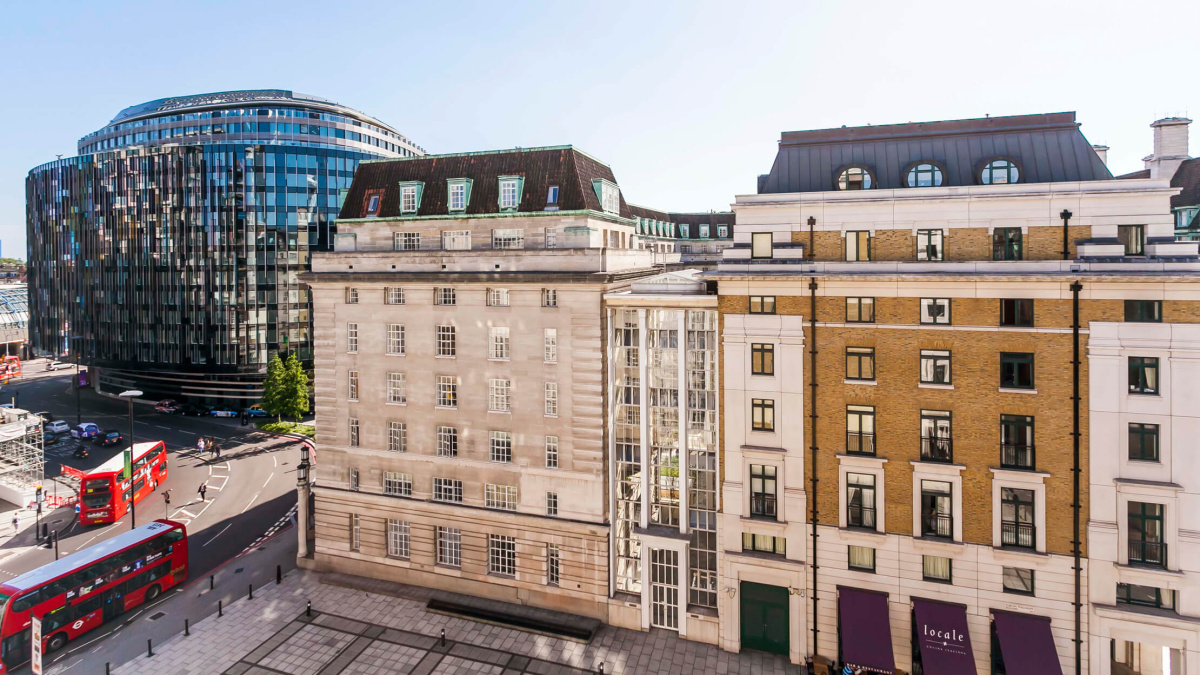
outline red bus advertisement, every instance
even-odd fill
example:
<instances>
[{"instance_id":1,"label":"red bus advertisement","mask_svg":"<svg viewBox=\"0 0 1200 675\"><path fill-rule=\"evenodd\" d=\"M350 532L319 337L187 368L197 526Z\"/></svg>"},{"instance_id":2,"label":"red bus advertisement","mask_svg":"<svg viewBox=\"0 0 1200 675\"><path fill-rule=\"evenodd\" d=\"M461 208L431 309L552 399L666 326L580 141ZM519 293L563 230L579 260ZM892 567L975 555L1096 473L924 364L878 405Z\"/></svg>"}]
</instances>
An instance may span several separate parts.
<instances>
[{"instance_id":1,"label":"red bus advertisement","mask_svg":"<svg viewBox=\"0 0 1200 675\"><path fill-rule=\"evenodd\" d=\"M124 479L124 452L111 458L103 464L81 476L80 493L80 522L83 526L115 522L126 514L132 498L134 504L139 503L167 478L167 451L162 441L135 443L133 450L131 479Z\"/></svg>"},{"instance_id":2,"label":"red bus advertisement","mask_svg":"<svg viewBox=\"0 0 1200 675\"><path fill-rule=\"evenodd\" d=\"M30 659L32 616L40 617L42 624L43 653L54 652L85 633L145 602L150 602L188 578L188 549L184 524L166 520L158 520L107 540L0 584L0 673L9 673Z\"/></svg>"}]
</instances>

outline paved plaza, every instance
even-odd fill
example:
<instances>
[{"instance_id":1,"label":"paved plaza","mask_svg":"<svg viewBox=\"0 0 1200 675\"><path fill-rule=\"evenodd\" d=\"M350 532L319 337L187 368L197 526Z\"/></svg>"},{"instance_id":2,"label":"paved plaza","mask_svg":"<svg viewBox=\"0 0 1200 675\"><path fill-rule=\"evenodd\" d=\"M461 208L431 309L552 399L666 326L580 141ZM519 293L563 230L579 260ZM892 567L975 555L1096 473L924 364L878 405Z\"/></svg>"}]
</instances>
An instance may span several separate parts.
<instances>
[{"instance_id":1,"label":"paved plaza","mask_svg":"<svg viewBox=\"0 0 1200 675\"><path fill-rule=\"evenodd\" d=\"M760 653L730 654L713 646L686 641L667 631L640 632L602 626L588 644L426 611L426 600L434 593L425 589L297 570L286 577L282 584L255 589L254 600L242 598L224 610L224 616L211 616L192 627L190 636L179 635L155 649L154 657L142 656L113 670L119 675L218 675L382 675L395 673L405 675L579 675L599 673L636 675L705 673L760 675L800 675L804 670L780 657ZM312 601L312 615L306 615L306 602Z\"/></svg>"}]
</instances>

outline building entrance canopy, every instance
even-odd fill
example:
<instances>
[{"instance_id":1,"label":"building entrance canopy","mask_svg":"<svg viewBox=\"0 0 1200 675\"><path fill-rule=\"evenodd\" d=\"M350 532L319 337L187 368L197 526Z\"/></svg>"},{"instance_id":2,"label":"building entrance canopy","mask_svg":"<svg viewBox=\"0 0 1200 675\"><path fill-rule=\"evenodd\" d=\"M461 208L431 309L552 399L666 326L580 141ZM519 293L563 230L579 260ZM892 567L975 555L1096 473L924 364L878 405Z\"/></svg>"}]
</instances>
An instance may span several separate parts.
<instances>
[{"instance_id":1,"label":"building entrance canopy","mask_svg":"<svg viewBox=\"0 0 1200 675\"><path fill-rule=\"evenodd\" d=\"M965 606L943 603L913 597L914 615L914 633L926 675L958 675L975 672L976 668L967 625Z\"/></svg>"},{"instance_id":2,"label":"building entrance canopy","mask_svg":"<svg viewBox=\"0 0 1200 675\"><path fill-rule=\"evenodd\" d=\"M1060 662L1050 629L1051 621L1046 617L993 610L993 620L1005 666L1005 671L1030 675L1062 675Z\"/></svg>"},{"instance_id":3,"label":"building entrance canopy","mask_svg":"<svg viewBox=\"0 0 1200 675\"><path fill-rule=\"evenodd\" d=\"M839 620L839 631L842 652L841 657L842 662L854 668L861 668L867 672L891 675L895 672L889 617L888 596L884 593L839 587L838 592Z\"/></svg>"}]
</instances>

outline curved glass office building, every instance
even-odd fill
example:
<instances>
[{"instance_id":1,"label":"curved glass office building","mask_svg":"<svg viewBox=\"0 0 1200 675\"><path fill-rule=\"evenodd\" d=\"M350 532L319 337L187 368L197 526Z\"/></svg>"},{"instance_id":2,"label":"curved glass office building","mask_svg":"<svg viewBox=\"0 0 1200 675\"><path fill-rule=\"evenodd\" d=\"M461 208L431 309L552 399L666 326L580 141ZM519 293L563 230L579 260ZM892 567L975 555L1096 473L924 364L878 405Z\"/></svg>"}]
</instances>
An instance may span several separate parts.
<instances>
[{"instance_id":1,"label":"curved glass office building","mask_svg":"<svg viewBox=\"0 0 1200 675\"><path fill-rule=\"evenodd\" d=\"M424 154L423 150L383 122L330 101L284 90L251 90L162 99L124 109L106 127L79 140L79 156L60 159L32 169L26 183L30 336L34 352L83 360L104 392L138 388L149 398L184 398L202 402L244 405L259 398L267 361L275 352L293 352L311 363L311 307L308 291L296 278L308 266L310 251L331 248L341 192L348 188L359 160Z\"/></svg>"}]
</instances>

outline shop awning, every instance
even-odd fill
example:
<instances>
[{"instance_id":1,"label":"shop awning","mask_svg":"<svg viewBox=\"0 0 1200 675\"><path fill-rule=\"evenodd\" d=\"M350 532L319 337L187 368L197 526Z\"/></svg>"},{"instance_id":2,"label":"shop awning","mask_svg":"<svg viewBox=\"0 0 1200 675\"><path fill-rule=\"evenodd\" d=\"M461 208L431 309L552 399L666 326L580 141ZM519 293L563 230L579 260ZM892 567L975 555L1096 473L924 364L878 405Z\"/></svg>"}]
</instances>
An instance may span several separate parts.
<instances>
[{"instance_id":1,"label":"shop awning","mask_svg":"<svg viewBox=\"0 0 1200 675\"><path fill-rule=\"evenodd\" d=\"M977 672L967 625L965 606L913 598L917 639L925 675L958 675Z\"/></svg>"},{"instance_id":2,"label":"shop awning","mask_svg":"<svg viewBox=\"0 0 1200 675\"><path fill-rule=\"evenodd\" d=\"M884 593L844 587L838 587L839 627L842 649L842 659L845 664L871 672L892 675L895 669L889 618L888 596Z\"/></svg>"},{"instance_id":3,"label":"shop awning","mask_svg":"<svg viewBox=\"0 0 1200 675\"><path fill-rule=\"evenodd\" d=\"M1051 632L1051 620L1046 617L993 610L993 620L1007 672L1018 673L1025 675L1062 675L1061 665Z\"/></svg>"}]
</instances>

